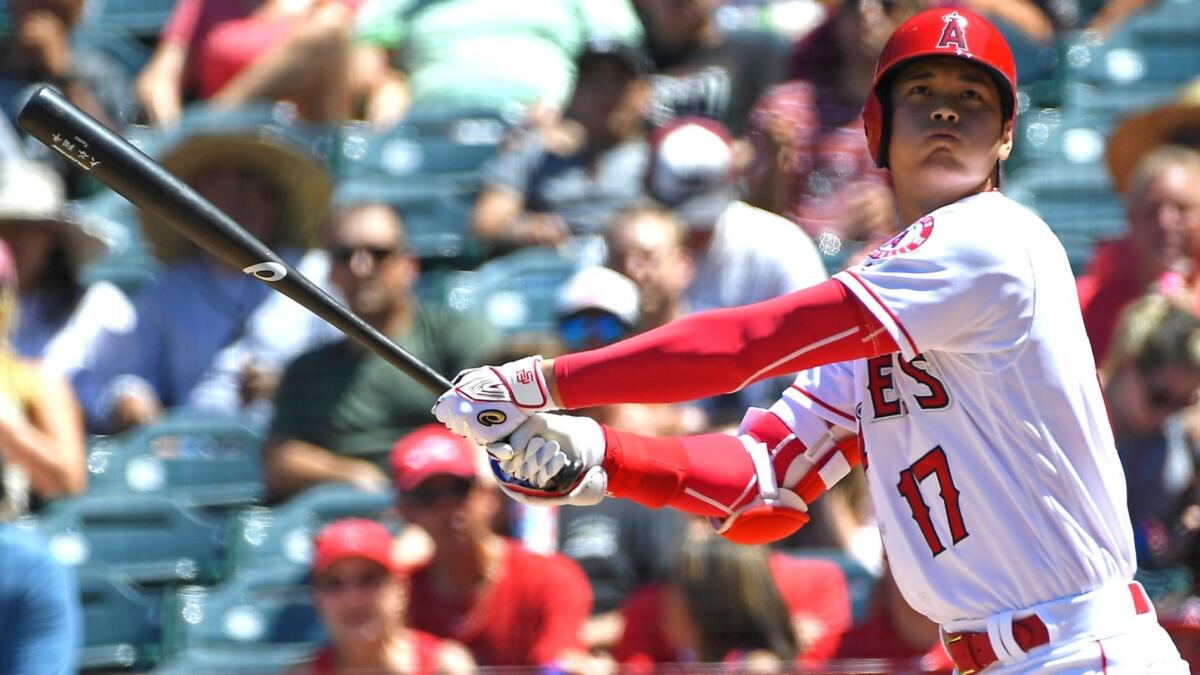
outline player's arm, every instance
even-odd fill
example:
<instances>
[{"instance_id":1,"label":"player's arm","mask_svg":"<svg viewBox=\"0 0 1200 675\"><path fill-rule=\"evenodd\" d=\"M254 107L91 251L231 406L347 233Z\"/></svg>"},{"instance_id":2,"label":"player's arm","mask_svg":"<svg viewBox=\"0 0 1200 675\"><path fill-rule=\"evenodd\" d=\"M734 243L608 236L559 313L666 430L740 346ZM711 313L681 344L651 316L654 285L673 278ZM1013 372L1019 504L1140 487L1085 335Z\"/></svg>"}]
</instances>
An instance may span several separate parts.
<instances>
[{"instance_id":1,"label":"player's arm","mask_svg":"<svg viewBox=\"0 0 1200 675\"><path fill-rule=\"evenodd\" d=\"M630 499L652 508L670 507L707 517L720 534L738 543L761 543L784 538L807 523L807 506L856 466L861 458L857 436L810 413L786 414L792 421L790 426L775 411L783 405L782 401L769 411L751 409L736 436L721 434L659 438L617 431L587 418L537 414L514 432L508 445L490 448L499 459L494 465L503 490L515 499L536 504L559 503L589 504L598 502L605 494ZM583 465L579 480L562 492L554 493L531 486L545 485L566 465Z\"/></svg>"},{"instance_id":2,"label":"player's arm","mask_svg":"<svg viewBox=\"0 0 1200 675\"><path fill-rule=\"evenodd\" d=\"M752 305L692 314L653 331L595 350L565 356L543 362L543 372L556 401L564 408L573 409L627 402L678 402L734 392L756 381L826 364L876 356L898 350L892 336L839 281L829 280L800 291Z\"/></svg>"},{"instance_id":3,"label":"player's arm","mask_svg":"<svg viewBox=\"0 0 1200 675\"><path fill-rule=\"evenodd\" d=\"M678 402L733 392L755 381L825 364L875 356L899 350L892 336L841 282L830 280L792 294L746 306L693 314L657 329L602 348L545 361L532 357L500 366L463 371L433 409L436 416L452 430L484 444L506 437L532 412L567 408L571 409L627 402Z\"/></svg>"}]
</instances>

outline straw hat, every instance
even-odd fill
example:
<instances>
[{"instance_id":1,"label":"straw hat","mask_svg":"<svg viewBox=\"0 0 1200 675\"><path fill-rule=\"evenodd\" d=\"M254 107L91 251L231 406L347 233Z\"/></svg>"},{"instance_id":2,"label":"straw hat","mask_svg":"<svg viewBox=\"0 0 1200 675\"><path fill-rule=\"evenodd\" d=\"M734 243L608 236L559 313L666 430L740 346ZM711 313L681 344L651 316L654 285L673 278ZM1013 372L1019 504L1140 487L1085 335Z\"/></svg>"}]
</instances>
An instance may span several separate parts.
<instances>
[{"instance_id":1,"label":"straw hat","mask_svg":"<svg viewBox=\"0 0 1200 675\"><path fill-rule=\"evenodd\" d=\"M1139 160L1150 151L1162 145L1172 143L1180 132L1191 129L1198 133L1196 142L1200 142L1200 76L1182 87L1173 103L1134 115L1123 121L1113 134L1108 144L1107 158L1114 184L1122 193L1127 189L1128 181Z\"/></svg>"},{"instance_id":2,"label":"straw hat","mask_svg":"<svg viewBox=\"0 0 1200 675\"><path fill-rule=\"evenodd\" d=\"M103 256L109 249L109 242L105 239L67 205L62 179L49 167L40 163L19 159L0 162L0 222L14 223L30 227L43 227L58 231L70 261L77 269Z\"/></svg>"},{"instance_id":3,"label":"straw hat","mask_svg":"<svg viewBox=\"0 0 1200 675\"><path fill-rule=\"evenodd\" d=\"M273 244L275 248L294 247L307 248L315 243L318 231L328 211L332 188L332 181L319 150L320 140L313 131L281 116L278 108L221 112L202 109L190 111L177 130L159 142L160 150L153 153L163 167L190 185L202 171L216 163L235 163L274 181L284 201L282 215L284 227ZM169 262L183 258L191 249L191 244L172 227L144 212L145 237L159 261Z\"/></svg>"}]
</instances>

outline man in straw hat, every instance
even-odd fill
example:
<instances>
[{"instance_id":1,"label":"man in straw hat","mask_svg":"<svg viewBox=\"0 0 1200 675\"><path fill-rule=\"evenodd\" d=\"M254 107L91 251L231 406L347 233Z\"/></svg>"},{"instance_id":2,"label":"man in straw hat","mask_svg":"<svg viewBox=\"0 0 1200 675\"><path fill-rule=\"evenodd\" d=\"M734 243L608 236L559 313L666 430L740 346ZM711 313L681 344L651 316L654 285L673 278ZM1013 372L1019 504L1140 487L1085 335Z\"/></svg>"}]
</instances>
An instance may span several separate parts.
<instances>
[{"instance_id":1,"label":"man in straw hat","mask_svg":"<svg viewBox=\"0 0 1200 675\"><path fill-rule=\"evenodd\" d=\"M1150 290L1172 293L1194 287L1200 253L1200 136L1200 77L1184 87L1175 102L1131 116L1116 129L1108 145L1108 163L1115 186L1126 196L1128 235L1099 246L1090 269L1077 283L1085 324L1097 363L1105 358L1120 312L1131 302Z\"/></svg>"},{"instance_id":2,"label":"man in straw hat","mask_svg":"<svg viewBox=\"0 0 1200 675\"><path fill-rule=\"evenodd\" d=\"M102 371L105 383L97 414L108 422L109 430L119 431L155 420L165 406L225 410L254 410L268 404L282 366L298 352L333 338L334 330L285 298L278 297L265 285L190 243L166 224L144 214L144 233L154 255L167 266L163 274L142 289L136 301L137 325L131 335L113 342ZM157 160L305 275L321 284L328 274L324 255L307 253L327 212L332 182L302 128L284 128L250 114L237 118L206 113L185 122L177 135L167 138Z\"/></svg>"}]
</instances>

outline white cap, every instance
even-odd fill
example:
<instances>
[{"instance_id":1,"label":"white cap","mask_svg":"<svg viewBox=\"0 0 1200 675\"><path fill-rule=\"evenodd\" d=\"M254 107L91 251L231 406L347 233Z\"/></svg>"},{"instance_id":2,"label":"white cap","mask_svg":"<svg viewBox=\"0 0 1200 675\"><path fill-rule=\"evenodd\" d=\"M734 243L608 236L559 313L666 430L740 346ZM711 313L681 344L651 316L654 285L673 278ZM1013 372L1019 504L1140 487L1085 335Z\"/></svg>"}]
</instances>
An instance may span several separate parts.
<instances>
[{"instance_id":1,"label":"white cap","mask_svg":"<svg viewBox=\"0 0 1200 675\"><path fill-rule=\"evenodd\" d=\"M589 309L606 311L618 317L629 326L636 326L639 316L639 293L636 285L632 280L616 271L606 267L595 266L582 269L574 274L562 285L557 295L556 308L559 316L564 317Z\"/></svg>"},{"instance_id":2,"label":"white cap","mask_svg":"<svg viewBox=\"0 0 1200 675\"><path fill-rule=\"evenodd\" d=\"M678 212L682 219L691 226L711 227L728 204L737 198L734 182L734 161L732 143L728 130L717 122L703 118L685 117L673 121L653 135L648 190L655 199Z\"/></svg>"}]
</instances>

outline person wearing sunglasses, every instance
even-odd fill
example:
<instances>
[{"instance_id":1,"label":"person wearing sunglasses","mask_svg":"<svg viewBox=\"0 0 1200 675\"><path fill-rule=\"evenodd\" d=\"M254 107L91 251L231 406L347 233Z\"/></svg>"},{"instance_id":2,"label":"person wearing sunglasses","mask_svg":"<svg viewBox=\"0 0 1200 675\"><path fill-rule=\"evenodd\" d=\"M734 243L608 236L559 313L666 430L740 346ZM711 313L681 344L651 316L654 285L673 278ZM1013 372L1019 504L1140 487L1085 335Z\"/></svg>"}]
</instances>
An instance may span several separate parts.
<instances>
[{"instance_id":1,"label":"person wearing sunglasses","mask_svg":"<svg viewBox=\"0 0 1200 675\"><path fill-rule=\"evenodd\" d=\"M1150 294L1133 303L1121 316L1113 346L1100 371L1116 443L1128 485L1128 498L1140 567L1151 569L1168 567L1185 562L1200 531L1200 475L1196 463L1197 440L1194 428L1196 394L1200 389L1200 316L1179 300L1160 294Z\"/></svg>"},{"instance_id":2,"label":"person wearing sunglasses","mask_svg":"<svg viewBox=\"0 0 1200 675\"><path fill-rule=\"evenodd\" d=\"M503 504L491 475L480 473L484 455L477 446L433 423L420 428L396 442L391 456L399 511L405 520L426 530L435 547L431 558L412 569L410 603L415 610L410 618L412 627L465 644L481 667L510 666L558 668L558 672L585 672L589 658L581 647L580 630L592 607L592 590L577 563L559 554L542 555L526 548L515 540L498 534L494 527Z\"/></svg>"},{"instance_id":3,"label":"person wearing sunglasses","mask_svg":"<svg viewBox=\"0 0 1200 675\"><path fill-rule=\"evenodd\" d=\"M393 556L393 536L383 524L362 518L346 518L329 524L319 532L314 541L313 590L315 605L330 638L329 643L319 649L310 661L291 667L287 675L318 675L355 672L416 675L475 673L474 661L463 646L406 626L408 611L408 590L407 571Z\"/></svg>"},{"instance_id":4,"label":"person wearing sunglasses","mask_svg":"<svg viewBox=\"0 0 1200 675\"><path fill-rule=\"evenodd\" d=\"M275 411L263 455L269 489L276 497L285 498L311 486L328 481L348 481L368 489L387 490L390 482L385 470L394 440L428 422L429 393L410 377L345 337L300 355L285 369L275 400ZM488 358L498 343L496 331L482 319L419 304L413 290L419 276L419 259L407 244L405 226L391 206L380 203L347 204L334 215L327 231L326 244L330 259L330 278L352 311L439 373L453 373Z\"/></svg>"}]
</instances>

